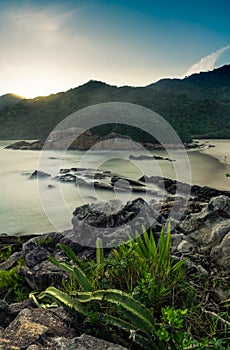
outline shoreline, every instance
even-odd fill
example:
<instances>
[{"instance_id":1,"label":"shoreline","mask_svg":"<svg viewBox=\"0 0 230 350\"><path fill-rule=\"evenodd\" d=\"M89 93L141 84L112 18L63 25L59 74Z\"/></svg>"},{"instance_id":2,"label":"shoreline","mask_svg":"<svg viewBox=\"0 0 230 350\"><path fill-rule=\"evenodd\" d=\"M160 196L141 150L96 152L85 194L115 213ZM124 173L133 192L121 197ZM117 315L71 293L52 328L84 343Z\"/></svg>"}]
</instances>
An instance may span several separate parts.
<instances>
[{"instance_id":1,"label":"shoreline","mask_svg":"<svg viewBox=\"0 0 230 350\"><path fill-rule=\"evenodd\" d=\"M200 139L196 141L198 141L207 144L207 148L201 148L197 149L198 152L206 155L216 159L225 167L226 171L230 169L230 146L228 150L224 147L223 146L223 139ZM225 139L224 142L229 141L229 146L230 144L230 139ZM215 145L215 147L209 147L209 144Z\"/></svg>"}]
</instances>

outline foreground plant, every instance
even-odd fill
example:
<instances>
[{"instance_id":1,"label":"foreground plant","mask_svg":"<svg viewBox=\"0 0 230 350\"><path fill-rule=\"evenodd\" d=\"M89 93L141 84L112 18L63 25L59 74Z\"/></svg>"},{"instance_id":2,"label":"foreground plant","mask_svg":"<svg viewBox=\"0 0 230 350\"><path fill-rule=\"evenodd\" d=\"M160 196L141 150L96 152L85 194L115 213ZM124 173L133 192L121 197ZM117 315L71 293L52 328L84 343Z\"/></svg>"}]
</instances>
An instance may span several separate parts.
<instances>
[{"instance_id":1,"label":"foreground plant","mask_svg":"<svg viewBox=\"0 0 230 350\"><path fill-rule=\"evenodd\" d=\"M102 241L98 239L96 247L96 262L81 262L70 248L60 244L59 246L69 258L69 262L59 262L53 257L49 258L51 262L70 275L71 288L58 289L54 287L50 287L40 294L37 299L35 295L31 296L37 306L48 306L49 298L73 312L84 315L87 322L102 327L107 331L111 331L111 337L115 334L117 328L125 332L133 342L145 349L161 350L172 349L207 349L212 348L206 343L205 347L193 339L185 324L189 311L181 304L176 307L175 288L180 289L184 282L184 260L175 262L171 255L171 239L169 226L166 233L163 228L157 242L152 231L147 232L143 228L143 236L136 235L136 241L132 240L114 250L108 258L104 258ZM119 284L120 288L115 288ZM41 300L46 303L41 304Z\"/></svg>"},{"instance_id":2,"label":"foreground plant","mask_svg":"<svg viewBox=\"0 0 230 350\"><path fill-rule=\"evenodd\" d=\"M21 262L19 262L17 266L14 267L9 270L1 270L0 268L0 299L4 299L8 302L20 302L28 298L28 297L30 290L26 283L25 278L20 274L20 270Z\"/></svg>"}]
</instances>

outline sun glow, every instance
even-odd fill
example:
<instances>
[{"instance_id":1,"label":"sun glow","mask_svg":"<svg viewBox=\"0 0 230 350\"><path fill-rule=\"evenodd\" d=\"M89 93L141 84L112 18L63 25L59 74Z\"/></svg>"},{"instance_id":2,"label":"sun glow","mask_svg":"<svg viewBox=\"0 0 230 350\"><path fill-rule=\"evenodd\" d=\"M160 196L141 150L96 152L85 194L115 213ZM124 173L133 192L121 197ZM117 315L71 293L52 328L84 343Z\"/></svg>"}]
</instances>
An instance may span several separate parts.
<instances>
[{"instance_id":1,"label":"sun glow","mask_svg":"<svg viewBox=\"0 0 230 350\"><path fill-rule=\"evenodd\" d=\"M67 85L66 83L66 88L63 84L63 80L62 82L61 79L57 79L50 77L32 77L29 79L20 79L19 81L15 81L14 85L14 89L13 93L20 95L26 98L34 98L40 96L45 96L70 89L72 87Z\"/></svg>"}]
</instances>

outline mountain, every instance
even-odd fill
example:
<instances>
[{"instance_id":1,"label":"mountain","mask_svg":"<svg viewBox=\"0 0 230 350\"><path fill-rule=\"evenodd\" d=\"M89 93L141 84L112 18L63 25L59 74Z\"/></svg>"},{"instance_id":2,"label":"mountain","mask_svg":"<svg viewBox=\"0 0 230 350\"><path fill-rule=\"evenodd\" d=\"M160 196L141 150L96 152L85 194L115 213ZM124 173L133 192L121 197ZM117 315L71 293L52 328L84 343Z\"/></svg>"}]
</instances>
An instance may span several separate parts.
<instances>
[{"instance_id":1,"label":"mountain","mask_svg":"<svg viewBox=\"0 0 230 350\"><path fill-rule=\"evenodd\" d=\"M23 97L13 94L9 94L11 93L0 96L0 110L2 110L12 106L16 104L21 100L23 99Z\"/></svg>"},{"instance_id":2,"label":"mountain","mask_svg":"<svg viewBox=\"0 0 230 350\"><path fill-rule=\"evenodd\" d=\"M153 88L159 91L164 92L175 92L180 94L184 94L188 96L193 98L206 99L206 98L221 99L229 98L230 94L230 65L225 65L225 66L218 68L208 72L203 72L189 76L183 79L162 79L155 83L148 85L149 88Z\"/></svg>"},{"instance_id":3,"label":"mountain","mask_svg":"<svg viewBox=\"0 0 230 350\"><path fill-rule=\"evenodd\" d=\"M40 97L32 99L24 99L4 110L0 110L0 139L44 139L58 123L72 113L82 108L95 104L107 102L127 102L137 104L153 110L166 119L175 129L183 141L187 142L194 138L230 138L230 65L213 70L215 71L196 74L181 80L177 79L165 79L145 87L131 87L127 86L119 87L109 85L99 81L90 81L83 85L65 92L55 94L45 97ZM127 135L138 141L151 142L151 136L136 129L121 125L110 124L110 125L95 128L93 132L102 135L113 132Z\"/></svg>"}]
</instances>

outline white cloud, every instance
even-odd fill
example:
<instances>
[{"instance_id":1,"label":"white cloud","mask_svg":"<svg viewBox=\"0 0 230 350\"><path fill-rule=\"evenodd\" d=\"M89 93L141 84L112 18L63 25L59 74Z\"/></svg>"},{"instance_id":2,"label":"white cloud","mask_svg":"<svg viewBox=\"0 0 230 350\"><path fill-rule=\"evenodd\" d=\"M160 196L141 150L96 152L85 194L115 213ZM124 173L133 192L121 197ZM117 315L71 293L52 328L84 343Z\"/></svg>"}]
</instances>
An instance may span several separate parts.
<instances>
[{"instance_id":1,"label":"white cloud","mask_svg":"<svg viewBox=\"0 0 230 350\"><path fill-rule=\"evenodd\" d=\"M196 63L190 67L187 71L184 76L188 76L195 73L200 73L198 72L212 70L216 67L215 66L216 62L219 57L226 51L230 49L230 45L227 45L216 51L202 58Z\"/></svg>"}]
</instances>

